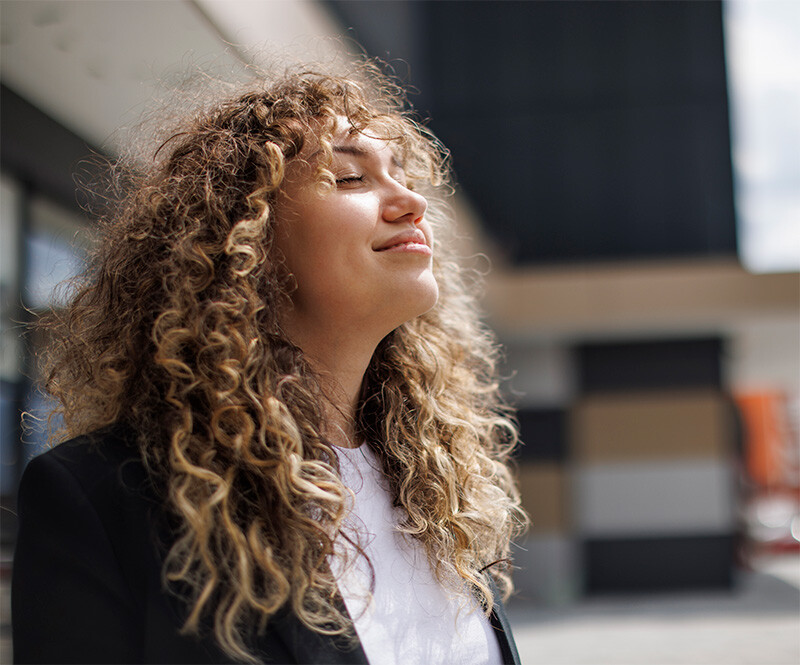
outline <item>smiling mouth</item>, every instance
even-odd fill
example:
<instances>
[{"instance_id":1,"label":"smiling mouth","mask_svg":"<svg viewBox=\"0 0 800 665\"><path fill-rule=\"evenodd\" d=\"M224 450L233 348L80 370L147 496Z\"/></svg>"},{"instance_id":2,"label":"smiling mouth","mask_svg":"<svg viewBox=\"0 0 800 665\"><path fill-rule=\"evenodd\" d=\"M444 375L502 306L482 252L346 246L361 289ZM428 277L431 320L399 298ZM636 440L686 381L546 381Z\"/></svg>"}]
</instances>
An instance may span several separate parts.
<instances>
[{"instance_id":1,"label":"smiling mouth","mask_svg":"<svg viewBox=\"0 0 800 665\"><path fill-rule=\"evenodd\" d=\"M375 251L383 253L410 253L421 254L427 256L432 256L432 249L427 244L414 241L407 241L376 250Z\"/></svg>"},{"instance_id":2,"label":"smiling mouth","mask_svg":"<svg viewBox=\"0 0 800 665\"><path fill-rule=\"evenodd\" d=\"M380 252L393 251L424 251L428 253L431 251L425 236L419 229L414 229L396 235L383 245L374 250Z\"/></svg>"}]
</instances>

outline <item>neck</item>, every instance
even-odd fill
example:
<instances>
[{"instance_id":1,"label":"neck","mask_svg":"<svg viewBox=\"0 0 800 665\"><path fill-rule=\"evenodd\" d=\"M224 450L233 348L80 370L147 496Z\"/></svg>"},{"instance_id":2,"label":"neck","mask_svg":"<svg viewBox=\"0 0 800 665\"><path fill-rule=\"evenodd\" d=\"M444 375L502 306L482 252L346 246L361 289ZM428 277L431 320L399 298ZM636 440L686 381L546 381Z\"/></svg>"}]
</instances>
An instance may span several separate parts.
<instances>
[{"instance_id":1,"label":"neck","mask_svg":"<svg viewBox=\"0 0 800 665\"><path fill-rule=\"evenodd\" d=\"M344 359L333 356L320 357L312 353L306 352L310 362L319 375L322 389L327 400L323 407L323 412L325 423L325 434L332 444L342 447L351 448L359 446L360 442L356 441L355 428L356 411L363 378L372 354L371 353L359 363L347 362L341 363Z\"/></svg>"},{"instance_id":2,"label":"neck","mask_svg":"<svg viewBox=\"0 0 800 665\"><path fill-rule=\"evenodd\" d=\"M316 326L286 326L290 339L302 349L312 367L319 375L322 389L326 398L326 403L323 407L323 415L325 422L325 435L333 445L350 448L360 445L355 439L355 416L363 379L379 339L373 340L354 332L352 328L339 327L335 330L325 330Z\"/></svg>"}]
</instances>

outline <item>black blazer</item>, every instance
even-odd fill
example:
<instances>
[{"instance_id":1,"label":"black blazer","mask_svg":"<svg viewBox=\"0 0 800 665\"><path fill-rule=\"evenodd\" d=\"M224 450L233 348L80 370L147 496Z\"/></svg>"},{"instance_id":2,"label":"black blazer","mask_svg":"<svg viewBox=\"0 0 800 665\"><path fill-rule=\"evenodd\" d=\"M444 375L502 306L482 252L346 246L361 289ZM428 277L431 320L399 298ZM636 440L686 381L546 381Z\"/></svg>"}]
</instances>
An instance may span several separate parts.
<instances>
[{"instance_id":1,"label":"black blazer","mask_svg":"<svg viewBox=\"0 0 800 665\"><path fill-rule=\"evenodd\" d=\"M125 434L118 431L91 438L81 437L64 443L33 460L24 473L19 492L19 527L12 581L13 648L16 663L231 663L208 633L198 637L179 634L186 608L176 596L164 591L161 580L163 546L169 532L164 530L164 517L135 447L127 442ZM309 630L288 610L275 615L255 644L265 663L369 664L359 643L349 648L338 641ZM502 605L497 597L491 619L505 663L519 665L519 658Z\"/></svg>"}]
</instances>

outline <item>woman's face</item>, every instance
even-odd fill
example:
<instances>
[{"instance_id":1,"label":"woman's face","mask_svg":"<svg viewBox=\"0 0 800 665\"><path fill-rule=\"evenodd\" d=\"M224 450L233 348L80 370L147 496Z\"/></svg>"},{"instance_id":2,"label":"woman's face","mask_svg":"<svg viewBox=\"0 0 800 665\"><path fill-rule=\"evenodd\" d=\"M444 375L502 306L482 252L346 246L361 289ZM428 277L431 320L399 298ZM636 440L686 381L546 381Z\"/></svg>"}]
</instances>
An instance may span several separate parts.
<instances>
[{"instance_id":1,"label":"woman's face","mask_svg":"<svg viewBox=\"0 0 800 665\"><path fill-rule=\"evenodd\" d=\"M408 189L404 171L390 142L352 131L342 120L333 141L333 160L330 168L337 183L333 190L323 190L312 180L319 145L309 140L301 159L290 163L277 204L277 225L276 244L296 282L292 311L287 314L289 332L308 326L317 326L324 330L334 326L345 326L354 334L361 332L383 336L404 322L429 310L438 300L438 287L432 271L432 230L425 218L427 203L424 197Z\"/></svg>"}]
</instances>

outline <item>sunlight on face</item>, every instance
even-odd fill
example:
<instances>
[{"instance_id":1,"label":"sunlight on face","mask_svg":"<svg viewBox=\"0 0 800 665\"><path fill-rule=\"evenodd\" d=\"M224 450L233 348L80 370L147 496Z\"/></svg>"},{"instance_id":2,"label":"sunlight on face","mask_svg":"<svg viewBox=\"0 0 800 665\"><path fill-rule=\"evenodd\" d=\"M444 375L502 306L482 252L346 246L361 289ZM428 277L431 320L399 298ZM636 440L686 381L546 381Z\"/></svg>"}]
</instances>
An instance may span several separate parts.
<instances>
[{"instance_id":1,"label":"sunlight on face","mask_svg":"<svg viewBox=\"0 0 800 665\"><path fill-rule=\"evenodd\" d=\"M349 130L350 126L342 121L333 141L333 160L330 167L336 181L335 189L323 190L313 179L315 142L305 149L312 157L298 160L289 165L284 186L278 198L276 245L296 283L292 311L287 314L288 329L318 325L325 329L344 326L383 336L404 322L425 312L436 304L438 288L432 269L433 230L425 219L427 200L407 187L405 174L389 141Z\"/></svg>"}]
</instances>

